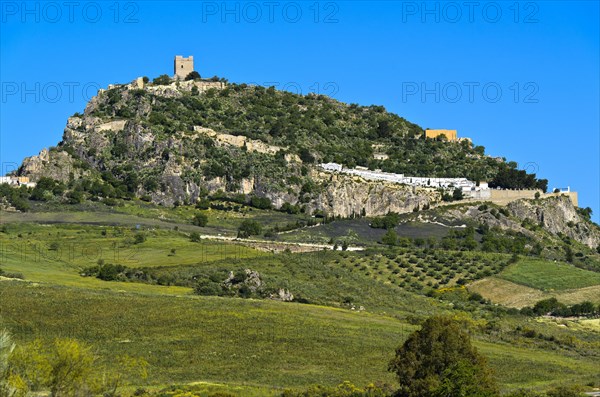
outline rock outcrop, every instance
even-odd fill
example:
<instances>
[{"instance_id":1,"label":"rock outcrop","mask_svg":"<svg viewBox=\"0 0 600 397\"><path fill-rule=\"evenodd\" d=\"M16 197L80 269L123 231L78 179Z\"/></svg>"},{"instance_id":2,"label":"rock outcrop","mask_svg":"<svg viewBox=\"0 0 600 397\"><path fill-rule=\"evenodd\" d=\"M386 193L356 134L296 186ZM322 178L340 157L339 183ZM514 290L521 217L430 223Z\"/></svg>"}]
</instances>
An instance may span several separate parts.
<instances>
[{"instance_id":1,"label":"rock outcrop","mask_svg":"<svg viewBox=\"0 0 600 397\"><path fill-rule=\"evenodd\" d=\"M507 208L512 215L520 219L528 219L537 224L538 224L551 233L556 234L561 233L591 248L597 248L600 244L600 228L596 225L586 220L579 214L569 198L560 197L552 197L540 200L519 200L509 203Z\"/></svg>"},{"instance_id":2,"label":"rock outcrop","mask_svg":"<svg viewBox=\"0 0 600 397\"><path fill-rule=\"evenodd\" d=\"M318 179L326 181L324 190L309 205L312 210L320 210L327 214L336 216L347 217L354 215L378 216L387 214L388 212L405 213L420 209L428 208L433 203L440 200L440 193L432 189L415 188L403 185L379 181L368 181L361 178L342 175L334 175L327 173L318 173Z\"/></svg>"},{"instance_id":3,"label":"rock outcrop","mask_svg":"<svg viewBox=\"0 0 600 397\"><path fill-rule=\"evenodd\" d=\"M75 179L87 174L88 172L77 165L77 161L68 153L64 151L51 150L44 148L38 155L25 158L22 163L18 171L19 176L28 176L32 182L37 182L40 178L45 177L51 178L63 182L67 182L71 179Z\"/></svg>"}]
</instances>

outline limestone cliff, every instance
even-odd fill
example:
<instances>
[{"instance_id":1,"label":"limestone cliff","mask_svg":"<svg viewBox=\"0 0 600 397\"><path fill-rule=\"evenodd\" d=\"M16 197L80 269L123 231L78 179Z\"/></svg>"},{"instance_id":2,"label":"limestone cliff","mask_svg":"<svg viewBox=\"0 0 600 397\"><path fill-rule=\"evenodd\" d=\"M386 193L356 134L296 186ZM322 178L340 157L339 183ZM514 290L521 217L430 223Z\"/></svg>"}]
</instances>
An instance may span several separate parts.
<instances>
[{"instance_id":1,"label":"limestone cliff","mask_svg":"<svg viewBox=\"0 0 600 397\"><path fill-rule=\"evenodd\" d=\"M89 174L89 171L85 170L69 153L56 150L42 149L38 155L25 158L22 163L18 171L18 176L28 176L32 182L36 182L42 177L48 177L63 182L67 182L71 179L76 179Z\"/></svg>"},{"instance_id":2,"label":"limestone cliff","mask_svg":"<svg viewBox=\"0 0 600 397\"><path fill-rule=\"evenodd\" d=\"M600 227L586 219L579 213L568 196L558 196L541 199L521 199L511 202L505 207L505 211L500 211L492 206L484 206L480 204L442 207L440 211L435 211L434 215L426 213L418 216L420 221L440 221L447 223L454 221L466 222L476 225L484 224L504 230L517 232L536 240L541 241L544 234L534 228L524 226L523 220L529 220L528 224L538 226L545 232L554 237L562 235L566 236L593 249L600 245Z\"/></svg>"},{"instance_id":3,"label":"limestone cliff","mask_svg":"<svg viewBox=\"0 0 600 397\"><path fill-rule=\"evenodd\" d=\"M346 217L363 214L370 216L378 216L387 214L388 212L405 213L418 209L428 208L431 204L440 200L440 195L438 191L417 188L380 181L367 181L361 178L342 175L335 175L324 173L319 173L317 178L326 182L323 191L319 193L315 200L310 203L310 208L314 210L320 210L326 213Z\"/></svg>"},{"instance_id":4,"label":"limestone cliff","mask_svg":"<svg viewBox=\"0 0 600 397\"><path fill-rule=\"evenodd\" d=\"M600 244L600 228L596 225L583 218L582 214L579 214L569 198L560 197L552 197L541 200L519 200L509 203L507 208L512 215L520 219L528 219L541 226L548 231L554 234L561 233L591 248L597 248Z\"/></svg>"}]
</instances>

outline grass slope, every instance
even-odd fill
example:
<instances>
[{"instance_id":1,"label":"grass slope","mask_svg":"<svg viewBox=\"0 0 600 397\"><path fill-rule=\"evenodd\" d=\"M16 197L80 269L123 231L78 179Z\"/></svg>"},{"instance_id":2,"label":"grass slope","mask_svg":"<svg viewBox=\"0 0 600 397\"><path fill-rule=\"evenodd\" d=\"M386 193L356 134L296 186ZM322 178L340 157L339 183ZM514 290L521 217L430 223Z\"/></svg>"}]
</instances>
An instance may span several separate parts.
<instances>
[{"instance_id":1,"label":"grass slope","mask_svg":"<svg viewBox=\"0 0 600 397\"><path fill-rule=\"evenodd\" d=\"M600 285L571 290L555 291L544 291L518 284L496 277L489 277L471 283L468 287L469 291L476 292L495 303L510 307L521 308L525 306L532 306L540 300L552 297L556 297L559 301L568 305L579 303L583 301L591 301L597 304L600 303Z\"/></svg>"},{"instance_id":2,"label":"grass slope","mask_svg":"<svg viewBox=\"0 0 600 397\"><path fill-rule=\"evenodd\" d=\"M94 344L103 361L122 354L144 357L149 361L152 383L165 384L199 381L221 382L273 387L299 387L317 383L333 385L348 379L359 385L375 380L393 382L393 377L385 370L394 350L415 327L387 316L310 305L211 297L183 297L176 299L165 296L85 290L73 288L4 281L0 285L0 298L3 320L21 343L34 338L73 337ZM478 346L496 370L504 389L526 386L545 387L556 382L556 374L561 373L562 382L588 382L598 377L598 367L592 357L565 357L563 353L498 343L476 341Z\"/></svg>"},{"instance_id":3,"label":"grass slope","mask_svg":"<svg viewBox=\"0 0 600 397\"><path fill-rule=\"evenodd\" d=\"M394 382L386 367L396 348L416 326L412 320L451 310L451 303L408 292L397 281L409 279L420 285L446 278L452 285L458 278L500 271L508 259L507 255L399 248L358 252L270 253L224 242L206 241L191 243L185 234L171 229L145 228L68 224L33 224L10 222L0 234L0 264L3 270L23 273L28 281L0 280L0 314L3 326L8 327L20 344L35 338L73 337L92 344L101 359L107 362L122 354L142 357L150 362L150 380L154 387L191 382L209 382L197 386L208 390L223 382L240 395L269 395L266 391L286 387L303 387L316 383L335 385L347 379L359 385L374 381ZM524 339L514 334L517 326L528 320L520 318L496 318L471 301L472 314L500 325L501 333L476 336L476 343L496 370L504 390L525 386L546 387L556 382L556 373L566 374L559 381L584 384L598 378L597 360L597 335L584 330L555 329L562 338L573 337L575 345L585 343L585 347L564 347L556 343ZM78 275L83 267L94 265L100 257L110 262L186 276L221 268L232 269L249 267L260 272L271 285L285 287L317 304L309 305L262 300L193 296L191 288L124 282L107 282ZM132 244L135 234L142 232L148 237L142 244ZM365 311L349 310L350 303L366 307ZM549 325L538 324L536 329L547 334ZM50 251L51 243L58 243L58 247Z\"/></svg>"},{"instance_id":4,"label":"grass slope","mask_svg":"<svg viewBox=\"0 0 600 397\"><path fill-rule=\"evenodd\" d=\"M577 268L573 266L564 263L556 262L555 263L541 260L529 259L524 259L513 265L508 267L500 273L500 277L506 280L519 284L542 290L561 290L574 289L600 285L600 273L593 272Z\"/></svg>"}]
</instances>

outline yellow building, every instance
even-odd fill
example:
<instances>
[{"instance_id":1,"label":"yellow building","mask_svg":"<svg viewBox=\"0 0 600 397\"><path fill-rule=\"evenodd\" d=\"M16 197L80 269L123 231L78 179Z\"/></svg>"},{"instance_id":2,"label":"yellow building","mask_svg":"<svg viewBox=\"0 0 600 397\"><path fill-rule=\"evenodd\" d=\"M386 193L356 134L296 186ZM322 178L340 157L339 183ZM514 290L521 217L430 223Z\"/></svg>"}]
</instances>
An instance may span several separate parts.
<instances>
[{"instance_id":1,"label":"yellow building","mask_svg":"<svg viewBox=\"0 0 600 397\"><path fill-rule=\"evenodd\" d=\"M425 132L425 137L434 139L441 135L444 135L447 139L449 141L454 142L458 140L457 137L457 130L435 129L427 129Z\"/></svg>"}]
</instances>

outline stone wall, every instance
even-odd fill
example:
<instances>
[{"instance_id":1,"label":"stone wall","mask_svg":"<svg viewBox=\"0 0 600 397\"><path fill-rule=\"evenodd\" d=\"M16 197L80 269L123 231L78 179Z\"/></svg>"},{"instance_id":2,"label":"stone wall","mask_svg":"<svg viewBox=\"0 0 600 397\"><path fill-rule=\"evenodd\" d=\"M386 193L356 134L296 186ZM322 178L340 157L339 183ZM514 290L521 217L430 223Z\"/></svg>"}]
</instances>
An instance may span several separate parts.
<instances>
[{"instance_id":1,"label":"stone wall","mask_svg":"<svg viewBox=\"0 0 600 397\"><path fill-rule=\"evenodd\" d=\"M532 189L522 190L507 190L489 189L490 197L485 200L500 205L506 205L509 203L519 199L534 199L536 193L539 193L541 198L555 197L560 196L565 196L569 198L574 206L578 207L578 197L577 192L549 193L544 194L541 190Z\"/></svg>"},{"instance_id":2,"label":"stone wall","mask_svg":"<svg viewBox=\"0 0 600 397\"><path fill-rule=\"evenodd\" d=\"M457 130L437 129L426 129L425 134L426 138L435 138L441 135L444 135L447 139L449 141L457 141Z\"/></svg>"},{"instance_id":3,"label":"stone wall","mask_svg":"<svg viewBox=\"0 0 600 397\"><path fill-rule=\"evenodd\" d=\"M536 193L543 194L541 190L534 189L522 190L505 190L491 189L491 195L489 201L499 205L505 205L515 200L524 198L527 199L534 199Z\"/></svg>"},{"instance_id":4,"label":"stone wall","mask_svg":"<svg viewBox=\"0 0 600 397\"><path fill-rule=\"evenodd\" d=\"M191 92L194 86L196 87L200 93L204 92L210 89L220 90L226 88L226 83L219 81L196 81L191 80L187 81L175 81L168 85L146 85L144 89L155 95L174 98L183 96L183 92Z\"/></svg>"}]
</instances>

